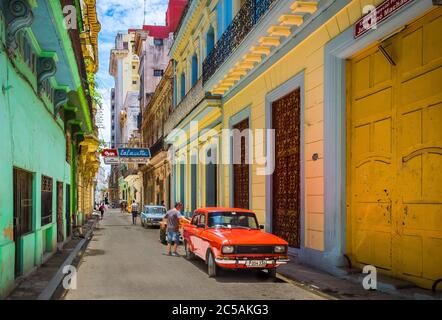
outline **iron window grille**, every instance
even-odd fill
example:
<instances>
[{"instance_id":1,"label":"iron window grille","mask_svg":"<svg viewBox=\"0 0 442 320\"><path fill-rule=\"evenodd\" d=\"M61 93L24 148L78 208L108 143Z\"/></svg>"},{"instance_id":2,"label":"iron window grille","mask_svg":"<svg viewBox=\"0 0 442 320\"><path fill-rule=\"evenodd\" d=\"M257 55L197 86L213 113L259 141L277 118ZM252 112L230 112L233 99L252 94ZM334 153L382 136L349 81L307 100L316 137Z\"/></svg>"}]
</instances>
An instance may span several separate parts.
<instances>
[{"instance_id":1,"label":"iron window grille","mask_svg":"<svg viewBox=\"0 0 442 320\"><path fill-rule=\"evenodd\" d=\"M41 181L41 226L43 226L52 223L53 205L53 179L46 176L42 176Z\"/></svg>"},{"instance_id":2,"label":"iron window grille","mask_svg":"<svg viewBox=\"0 0 442 320\"><path fill-rule=\"evenodd\" d=\"M278 0L245 0L241 8L238 13L217 42L214 49L212 50L203 63L203 83L206 83L215 73L219 68L231 55L240 45L246 37L260 21L261 19Z\"/></svg>"}]
</instances>

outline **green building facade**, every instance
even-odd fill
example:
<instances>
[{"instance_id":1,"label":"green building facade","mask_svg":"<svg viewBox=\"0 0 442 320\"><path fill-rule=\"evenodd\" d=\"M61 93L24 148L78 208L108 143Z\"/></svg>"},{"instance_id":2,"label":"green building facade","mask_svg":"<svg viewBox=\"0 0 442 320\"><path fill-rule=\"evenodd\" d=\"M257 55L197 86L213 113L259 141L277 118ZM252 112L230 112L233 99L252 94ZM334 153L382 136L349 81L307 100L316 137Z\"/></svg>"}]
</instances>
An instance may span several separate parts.
<instances>
[{"instance_id":1,"label":"green building facade","mask_svg":"<svg viewBox=\"0 0 442 320\"><path fill-rule=\"evenodd\" d=\"M85 136L93 132L91 116L91 99L87 97L80 63L78 57L82 55L74 45L76 32L69 32L65 26L62 2L55 0L0 0L0 298L4 297L13 289L16 279L30 273L52 255L70 236L73 222L72 213L76 212L77 151Z\"/></svg>"}]
</instances>

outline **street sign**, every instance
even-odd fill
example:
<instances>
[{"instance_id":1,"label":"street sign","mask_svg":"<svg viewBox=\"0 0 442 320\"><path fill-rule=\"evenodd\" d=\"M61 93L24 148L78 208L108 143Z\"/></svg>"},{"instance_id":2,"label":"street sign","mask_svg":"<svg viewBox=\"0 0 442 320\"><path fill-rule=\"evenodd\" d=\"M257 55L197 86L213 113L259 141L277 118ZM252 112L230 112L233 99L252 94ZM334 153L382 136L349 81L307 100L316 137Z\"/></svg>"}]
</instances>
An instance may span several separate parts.
<instances>
[{"instance_id":1,"label":"street sign","mask_svg":"<svg viewBox=\"0 0 442 320\"><path fill-rule=\"evenodd\" d=\"M104 160L104 163L108 165L117 164L119 164L119 157L117 149L104 149L102 152L102 156Z\"/></svg>"},{"instance_id":2,"label":"street sign","mask_svg":"<svg viewBox=\"0 0 442 320\"><path fill-rule=\"evenodd\" d=\"M118 153L120 161L120 163L133 163L144 164L148 163L151 157L151 153L149 149L135 148L118 148Z\"/></svg>"},{"instance_id":3,"label":"street sign","mask_svg":"<svg viewBox=\"0 0 442 320\"><path fill-rule=\"evenodd\" d=\"M108 158L104 157L103 160L104 158L104 163L108 165L119 164L120 162L118 157L114 158Z\"/></svg>"},{"instance_id":4,"label":"street sign","mask_svg":"<svg viewBox=\"0 0 442 320\"><path fill-rule=\"evenodd\" d=\"M104 149L102 152L102 156L105 157L118 157L118 153L117 149Z\"/></svg>"},{"instance_id":5,"label":"street sign","mask_svg":"<svg viewBox=\"0 0 442 320\"><path fill-rule=\"evenodd\" d=\"M386 20L399 10L415 0L386 0L381 4L356 22L354 29L354 38L356 39L360 37L372 29L376 29L379 24Z\"/></svg>"}]
</instances>

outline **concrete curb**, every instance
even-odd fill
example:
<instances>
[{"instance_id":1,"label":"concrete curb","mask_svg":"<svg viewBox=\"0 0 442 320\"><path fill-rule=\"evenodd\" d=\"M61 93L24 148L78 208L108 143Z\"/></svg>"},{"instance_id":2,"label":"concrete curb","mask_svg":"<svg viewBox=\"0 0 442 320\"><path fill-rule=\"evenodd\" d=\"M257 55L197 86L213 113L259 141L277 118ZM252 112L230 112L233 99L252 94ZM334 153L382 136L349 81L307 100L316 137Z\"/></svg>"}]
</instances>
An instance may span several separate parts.
<instances>
[{"instance_id":1,"label":"concrete curb","mask_svg":"<svg viewBox=\"0 0 442 320\"><path fill-rule=\"evenodd\" d=\"M72 265L72 263L78 254L89 241L95 228L97 221L94 221L90 229L85 236L85 238L80 241L66 259L58 270L54 277L50 281L46 287L43 291L37 298L37 300L51 300L51 299L62 282L65 276L63 269L67 266Z\"/></svg>"}]
</instances>

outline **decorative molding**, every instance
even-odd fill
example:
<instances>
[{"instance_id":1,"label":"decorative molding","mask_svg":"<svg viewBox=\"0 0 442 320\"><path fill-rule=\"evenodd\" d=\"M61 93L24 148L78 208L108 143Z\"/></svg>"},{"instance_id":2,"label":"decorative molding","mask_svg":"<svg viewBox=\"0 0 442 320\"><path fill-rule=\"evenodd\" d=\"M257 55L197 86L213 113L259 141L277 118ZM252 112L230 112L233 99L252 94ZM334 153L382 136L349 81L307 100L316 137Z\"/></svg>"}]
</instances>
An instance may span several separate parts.
<instances>
[{"instance_id":1,"label":"decorative molding","mask_svg":"<svg viewBox=\"0 0 442 320\"><path fill-rule=\"evenodd\" d=\"M55 75L57 71L57 68L55 60L53 57L44 56L38 58L37 67L37 82L38 92L40 92L42 88L43 82L45 80Z\"/></svg>"},{"instance_id":2,"label":"decorative molding","mask_svg":"<svg viewBox=\"0 0 442 320\"><path fill-rule=\"evenodd\" d=\"M7 38L6 42L8 49L11 54L17 50L19 46L17 36L19 31L27 27L31 26L34 20L34 16L31 8L27 0L7 0L4 5L6 24L6 28Z\"/></svg>"},{"instance_id":3,"label":"decorative molding","mask_svg":"<svg viewBox=\"0 0 442 320\"><path fill-rule=\"evenodd\" d=\"M61 110L62 106L68 102L69 98L67 89L65 88L61 89L59 88L54 90L53 98L54 108L54 117L58 117L57 116Z\"/></svg>"}]
</instances>

